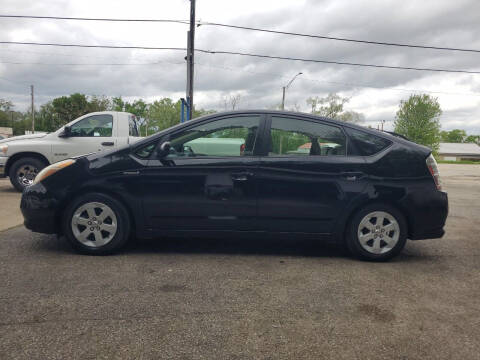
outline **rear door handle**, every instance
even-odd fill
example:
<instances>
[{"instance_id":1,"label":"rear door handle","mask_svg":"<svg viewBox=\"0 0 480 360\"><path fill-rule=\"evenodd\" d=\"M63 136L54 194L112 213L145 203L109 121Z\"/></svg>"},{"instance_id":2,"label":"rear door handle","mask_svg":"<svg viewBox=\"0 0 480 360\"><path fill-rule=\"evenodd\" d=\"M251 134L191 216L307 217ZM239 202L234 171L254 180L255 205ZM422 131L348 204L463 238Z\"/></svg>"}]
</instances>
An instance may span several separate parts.
<instances>
[{"instance_id":1,"label":"rear door handle","mask_svg":"<svg viewBox=\"0 0 480 360\"><path fill-rule=\"evenodd\" d=\"M237 173L233 173L232 175L232 179L235 181L248 181L250 177L252 177L254 174L250 172L241 172Z\"/></svg>"},{"instance_id":2,"label":"rear door handle","mask_svg":"<svg viewBox=\"0 0 480 360\"><path fill-rule=\"evenodd\" d=\"M113 146L114 144L114 142L102 142L101 145L104 146Z\"/></svg>"}]
</instances>

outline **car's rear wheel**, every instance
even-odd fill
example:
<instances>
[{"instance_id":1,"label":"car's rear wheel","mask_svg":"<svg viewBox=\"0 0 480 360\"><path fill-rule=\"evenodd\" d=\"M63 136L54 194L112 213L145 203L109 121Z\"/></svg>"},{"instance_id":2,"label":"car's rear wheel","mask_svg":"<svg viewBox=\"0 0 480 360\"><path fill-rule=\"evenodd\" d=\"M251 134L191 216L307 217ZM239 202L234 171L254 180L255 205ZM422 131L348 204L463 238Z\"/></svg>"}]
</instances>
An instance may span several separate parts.
<instances>
[{"instance_id":1,"label":"car's rear wheel","mask_svg":"<svg viewBox=\"0 0 480 360\"><path fill-rule=\"evenodd\" d=\"M362 209L355 214L349 224L346 236L346 240L349 251L355 256L365 260L384 261L390 259L399 254L404 247L407 239L407 225L404 217L401 212L389 205L385 204L371 204Z\"/></svg>"},{"instance_id":2,"label":"car's rear wheel","mask_svg":"<svg viewBox=\"0 0 480 360\"><path fill-rule=\"evenodd\" d=\"M76 250L82 253L103 255L110 254L119 250L128 240L130 233L130 221L127 210L119 201L110 196L99 193L91 193L74 200L67 208L63 220L63 232L70 243Z\"/></svg>"},{"instance_id":3,"label":"car's rear wheel","mask_svg":"<svg viewBox=\"0 0 480 360\"><path fill-rule=\"evenodd\" d=\"M47 164L41 160L36 158L30 157L24 157L26 158L21 158L15 161L10 168L9 173L9 177L12 184L17 190L22 192L25 188L32 185L36 176Z\"/></svg>"}]
</instances>

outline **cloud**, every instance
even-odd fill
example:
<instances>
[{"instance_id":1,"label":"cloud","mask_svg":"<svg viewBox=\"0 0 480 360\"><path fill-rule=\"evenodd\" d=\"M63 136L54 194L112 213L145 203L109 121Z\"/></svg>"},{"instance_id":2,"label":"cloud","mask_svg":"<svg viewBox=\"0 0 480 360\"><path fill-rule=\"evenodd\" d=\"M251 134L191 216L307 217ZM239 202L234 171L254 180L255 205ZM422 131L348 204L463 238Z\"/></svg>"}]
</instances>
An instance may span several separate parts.
<instances>
[{"instance_id":1,"label":"cloud","mask_svg":"<svg viewBox=\"0 0 480 360\"><path fill-rule=\"evenodd\" d=\"M459 95L479 92L480 75L451 74L353 67L222 55L196 53L195 98L198 107L222 109L222 98L229 94L242 94L240 107L257 108L271 108L280 103L282 88L299 71L304 72L287 91L287 107L299 106L304 111L308 110L305 100L311 96L323 96L333 91L352 98L347 108L365 113L367 124L374 124L386 119L386 125L392 127L399 101L408 97L412 90L426 90L437 96L444 111L441 120L443 129L459 127L480 134L480 96ZM197 19L314 34L413 44L480 49L479 2L475 0L461 0L453 2L423 1L373 1L353 2L345 0L319 1L254 1L230 2L214 0L197 3ZM76 92L151 99L184 96L186 66L183 52L64 48L0 45L0 97L12 100L20 110L27 109L29 102L29 84L35 84L37 105L56 97ZM237 51L328 60L391 65L479 70L480 54L370 45L286 36L203 25L196 29L196 48ZM1 33L0 40L96 44L163 46L185 47L187 26L177 24L149 24L0 19ZM25 0L3 0L2 5L3 13L70 16L187 19L189 2L185 0L155 2L140 0L134 3L130 1L66 1L52 0L33 3ZM101 66L93 63L158 63L153 65ZM38 65L47 63L83 63L83 66L54 65ZM18 61L32 65L5 64Z\"/></svg>"}]
</instances>

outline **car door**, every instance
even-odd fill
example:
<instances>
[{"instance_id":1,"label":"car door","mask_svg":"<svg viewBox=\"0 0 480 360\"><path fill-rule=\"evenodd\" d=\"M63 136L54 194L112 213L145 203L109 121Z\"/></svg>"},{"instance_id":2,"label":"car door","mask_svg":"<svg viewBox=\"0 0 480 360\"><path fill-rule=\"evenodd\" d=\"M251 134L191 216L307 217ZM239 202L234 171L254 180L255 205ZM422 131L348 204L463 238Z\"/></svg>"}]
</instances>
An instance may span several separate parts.
<instances>
[{"instance_id":1,"label":"car door","mask_svg":"<svg viewBox=\"0 0 480 360\"><path fill-rule=\"evenodd\" d=\"M62 160L71 157L113 149L116 143L116 139L113 133L114 120L112 114L97 114L84 117L75 123L71 125L71 131L68 137L59 137L52 145L53 158L54 162Z\"/></svg>"},{"instance_id":2,"label":"car door","mask_svg":"<svg viewBox=\"0 0 480 360\"><path fill-rule=\"evenodd\" d=\"M260 159L260 165L257 172L258 192L258 211L259 227L264 230L279 232L331 233L336 219L352 199L364 190L366 182L362 169L364 158L346 156L347 138L342 128L334 124L313 119L293 116L274 115L268 117L265 132L268 148Z\"/></svg>"},{"instance_id":3,"label":"car door","mask_svg":"<svg viewBox=\"0 0 480 360\"><path fill-rule=\"evenodd\" d=\"M256 175L259 159L256 153L259 139L258 135L263 122L262 116L255 114L248 114L214 118L194 125L183 127L168 136L171 147L168 156L150 159L141 176L143 199L143 205L147 226L154 230L230 230L243 231L256 229L257 201L257 192Z\"/></svg>"}]
</instances>

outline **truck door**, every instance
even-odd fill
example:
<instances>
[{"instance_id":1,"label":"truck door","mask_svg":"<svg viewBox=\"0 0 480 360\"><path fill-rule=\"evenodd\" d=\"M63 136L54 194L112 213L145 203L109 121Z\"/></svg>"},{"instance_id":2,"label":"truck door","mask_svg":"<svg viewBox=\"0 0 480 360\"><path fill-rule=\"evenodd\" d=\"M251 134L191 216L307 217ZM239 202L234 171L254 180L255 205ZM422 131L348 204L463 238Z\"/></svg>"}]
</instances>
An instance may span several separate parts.
<instances>
[{"instance_id":1,"label":"truck door","mask_svg":"<svg viewBox=\"0 0 480 360\"><path fill-rule=\"evenodd\" d=\"M71 157L112 149L116 146L116 137L113 131L114 120L112 114L98 114L84 117L71 126L71 131L69 137L60 137L53 143L52 147L53 161L56 162Z\"/></svg>"}]
</instances>

